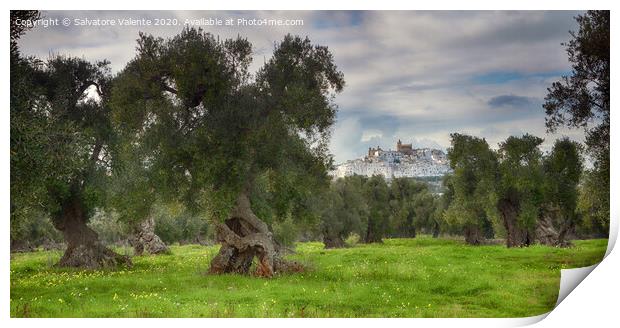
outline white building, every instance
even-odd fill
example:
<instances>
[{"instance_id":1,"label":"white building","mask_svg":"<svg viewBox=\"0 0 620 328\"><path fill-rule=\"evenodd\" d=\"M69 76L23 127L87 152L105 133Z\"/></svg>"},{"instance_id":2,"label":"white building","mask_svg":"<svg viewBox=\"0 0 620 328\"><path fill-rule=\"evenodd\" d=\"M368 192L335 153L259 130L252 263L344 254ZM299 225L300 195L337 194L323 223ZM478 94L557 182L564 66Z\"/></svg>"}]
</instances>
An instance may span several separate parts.
<instances>
[{"instance_id":1,"label":"white building","mask_svg":"<svg viewBox=\"0 0 620 328\"><path fill-rule=\"evenodd\" d=\"M442 150L426 148L418 149L414 149L410 148L401 151L383 150L379 147L375 148L370 148L367 155L363 158L348 161L338 165L330 174L336 178L354 175L361 175L365 176L382 175L387 179L406 177L428 177L441 176L451 171L445 154ZM400 139L397 148L402 150Z\"/></svg>"}]
</instances>

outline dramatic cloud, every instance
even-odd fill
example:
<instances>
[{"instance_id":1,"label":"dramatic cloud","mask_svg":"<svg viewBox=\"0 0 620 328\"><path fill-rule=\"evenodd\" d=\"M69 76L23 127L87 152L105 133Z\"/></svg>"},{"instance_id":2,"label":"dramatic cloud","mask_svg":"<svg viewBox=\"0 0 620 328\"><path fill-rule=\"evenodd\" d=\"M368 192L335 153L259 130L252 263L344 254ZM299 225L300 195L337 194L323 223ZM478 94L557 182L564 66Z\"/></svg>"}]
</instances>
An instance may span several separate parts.
<instances>
[{"instance_id":1,"label":"dramatic cloud","mask_svg":"<svg viewBox=\"0 0 620 328\"><path fill-rule=\"evenodd\" d=\"M337 122L333 130L331 148L337 161L363 156L370 147L394 148L397 139L422 147L449 148L449 134L453 132L467 133L485 137L493 147L510 135L531 133L545 138L545 150L558 136L567 135L580 141L584 138L580 130L563 130L554 135L546 134L542 104L548 86L571 69L562 43L569 39L569 31L578 28L574 18L579 12L555 11L516 11L502 12L480 11L263 11L253 12L243 11L221 12L207 11L175 12L157 11L135 12L104 11L90 12L71 11L67 12L52 11L43 13L52 18L103 18L114 19L123 17L159 19L177 19L181 24L187 19L213 18L226 19L303 19L303 26L286 27L260 26L202 26L208 31L223 38L240 35L248 38L254 45L254 61L251 67L255 72L270 56L275 43L288 33L308 36L313 42L329 46L340 69L344 72L347 85L343 93L335 97L339 107ZM114 71L119 71L134 55L138 31L169 38L180 32L184 26L115 27L58 27L33 29L19 42L25 53L44 57L57 53L83 57L90 60L110 59Z\"/></svg>"},{"instance_id":2,"label":"dramatic cloud","mask_svg":"<svg viewBox=\"0 0 620 328\"><path fill-rule=\"evenodd\" d=\"M533 106L531 105L536 105L536 100L528 97L512 95L501 95L491 98L488 102L489 106L498 108L502 107L521 108L525 108Z\"/></svg>"}]
</instances>

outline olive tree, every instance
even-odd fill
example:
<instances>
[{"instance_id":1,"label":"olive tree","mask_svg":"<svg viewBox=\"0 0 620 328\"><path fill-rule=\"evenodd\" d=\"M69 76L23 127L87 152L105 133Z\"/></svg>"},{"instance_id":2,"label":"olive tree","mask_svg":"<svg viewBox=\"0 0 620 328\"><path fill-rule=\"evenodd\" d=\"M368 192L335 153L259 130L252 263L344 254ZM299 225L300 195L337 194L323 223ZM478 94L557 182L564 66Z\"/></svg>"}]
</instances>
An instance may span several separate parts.
<instances>
[{"instance_id":1,"label":"olive tree","mask_svg":"<svg viewBox=\"0 0 620 328\"><path fill-rule=\"evenodd\" d=\"M391 180L389 187L390 197L389 203L390 209L390 236L410 238L416 237L416 230L433 230L434 224L430 213L434 211L434 201L433 197L430 193L426 184L422 182L418 182L410 178L395 178Z\"/></svg>"},{"instance_id":2,"label":"olive tree","mask_svg":"<svg viewBox=\"0 0 620 328\"><path fill-rule=\"evenodd\" d=\"M609 216L606 215L606 204L600 201L598 192L600 192L599 174L592 170L588 170L583 173L582 180L578 187L578 193L577 210L579 217L578 223L575 232L579 235L585 237L608 238L609 234L610 226Z\"/></svg>"},{"instance_id":3,"label":"olive tree","mask_svg":"<svg viewBox=\"0 0 620 328\"><path fill-rule=\"evenodd\" d=\"M113 106L116 123L133 142L144 145L147 150L141 160L159 194L181 198L187 206L200 208L207 212L221 249L211 262L210 273L248 273L255 257L257 257L256 274L269 277L277 272L299 269L298 265L285 261L267 223L254 213L252 199L257 193L267 191L277 196L279 211L293 211L296 201L307 196L310 186L328 181L326 171L332 161L327 149L330 128L334 122L336 110L332 97L344 87L343 75L337 68L327 47L312 44L310 40L289 35L276 45L272 56L254 76L248 70L252 54L251 43L242 38L221 40L199 29L188 28L173 38L165 39L143 34L139 37L136 57L121 72L113 91Z\"/></svg>"},{"instance_id":4,"label":"olive tree","mask_svg":"<svg viewBox=\"0 0 620 328\"><path fill-rule=\"evenodd\" d=\"M414 215L413 197L416 191L412 187L411 179L401 178L394 178L389 185L389 192L390 228L390 235L397 237L410 237L412 238L416 236L416 229L414 219L415 213Z\"/></svg>"},{"instance_id":5,"label":"olive tree","mask_svg":"<svg viewBox=\"0 0 620 328\"><path fill-rule=\"evenodd\" d=\"M34 58L23 58L19 52L17 40L25 31L22 27L14 26L17 18L37 18L39 13L28 11L16 11L11 14L11 220L22 220L24 211L35 209L49 215L55 228L62 232L67 247L58 264L62 266L96 268L121 264L132 264L128 257L116 254L100 242L96 233L86 224L96 208L105 204L104 192L113 152L114 133L111 128L108 101L111 79L108 61L91 63L81 59L55 55L45 62Z\"/></svg>"},{"instance_id":6,"label":"olive tree","mask_svg":"<svg viewBox=\"0 0 620 328\"><path fill-rule=\"evenodd\" d=\"M541 243L553 246L569 246L568 235L573 232L578 219L577 214L578 194L578 188L581 180L583 168L583 160L580 152L581 146L577 143L566 138L556 140L551 151L543 160L544 178L543 182L544 202L538 221L536 232L537 240Z\"/></svg>"},{"instance_id":7,"label":"olive tree","mask_svg":"<svg viewBox=\"0 0 620 328\"><path fill-rule=\"evenodd\" d=\"M421 232L426 233L431 233L434 235L439 233L439 229L438 222L434 219L434 214L437 198L425 189L418 193L413 199L413 209L416 220L415 221L416 229Z\"/></svg>"},{"instance_id":8,"label":"olive tree","mask_svg":"<svg viewBox=\"0 0 620 328\"><path fill-rule=\"evenodd\" d=\"M443 175L442 181L443 193L437 197L434 203L434 211L432 220L434 221L433 236L435 238L439 237L440 233L445 233L454 234L458 232L458 227L451 226L446 220L445 215L446 212L453 200L454 196L454 190L452 182L453 175L449 174Z\"/></svg>"},{"instance_id":9,"label":"olive tree","mask_svg":"<svg viewBox=\"0 0 620 328\"><path fill-rule=\"evenodd\" d=\"M363 234L368 218L368 206L362 190L366 177L355 175L337 179L332 183L329 190L323 196L321 202L324 206L321 221L321 230L323 237L323 241L326 248L339 248L345 246L344 240L352 233Z\"/></svg>"},{"instance_id":10,"label":"olive tree","mask_svg":"<svg viewBox=\"0 0 620 328\"><path fill-rule=\"evenodd\" d=\"M508 247L516 247L527 246L535 242L535 231L541 206L544 200L542 190L544 175L542 161L542 153L539 148L544 139L526 134L520 137L510 136L504 142L500 143L498 151L499 164L498 168L499 180L495 189L497 202L496 206L506 231L506 242Z\"/></svg>"},{"instance_id":11,"label":"olive tree","mask_svg":"<svg viewBox=\"0 0 620 328\"><path fill-rule=\"evenodd\" d=\"M587 152L592 158L594 167L588 175L589 187L582 204L589 203L588 217L597 217L596 221L601 222L598 226L608 227L610 215L610 57L610 10L592 10L576 17L579 28L578 32L570 31L571 40L565 44L569 62L573 65L570 76L564 76L558 81L554 82L548 90L543 107L547 115L546 124L549 132L555 132L557 128L565 126L572 128L584 129L586 136L585 144Z\"/></svg>"},{"instance_id":12,"label":"olive tree","mask_svg":"<svg viewBox=\"0 0 620 328\"><path fill-rule=\"evenodd\" d=\"M117 214L118 220L129 228L129 243L134 249L134 255L141 255L145 252L151 254L167 254L171 252L155 231L154 208L157 203L162 201L157 196L154 186L149 178L150 173L139 160L143 151L142 145L123 142L121 138L117 143L115 159L113 165L113 169L107 189L108 207L112 208Z\"/></svg>"},{"instance_id":13,"label":"olive tree","mask_svg":"<svg viewBox=\"0 0 620 328\"><path fill-rule=\"evenodd\" d=\"M34 67L33 83L40 92L39 97L23 110L33 112L33 120L49 121L49 127L60 127L60 130L32 131L47 139L48 144L40 144L40 148L33 150L38 156L55 158L53 162L62 162L56 167L48 167L39 171L23 172L19 163L12 167L17 175L34 176L42 192L39 204L51 217L55 227L63 233L67 248L59 262L61 266L96 268L131 262L128 258L117 254L104 246L99 240L96 233L86 225L97 206L103 206L105 202L105 190L113 149L111 145L113 135L109 122L108 93L111 79L107 62L90 63L78 58L56 56ZM24 151L17 140L16 153ZM20 115L16 115L14 124L26 123L28 120L18 123ZM28 137L33 136L27 131L21 130L19 134L23 133ZM89 91L94 93L97 97L89 96ZM28 197L37 197L31 193Z\"/></svg>"},{"instance_id":14,"label":"olive tree","mask_svg":"<svg viewBox=\"0 0 620 328\"><path fill-rule=\"evenodd\" d=\"M467 243L474 245L480 245L489 234L490 227L492 226L490 216L494 203L493 191L497 182L497 156L490 148L485 139L452 132L451 137L451 145L447 154L451 168L454 172L450 180L450 184L454 193L451 201L444 213L444 217L449 225L461 227Z\"/></svg>"},{"instance_id":15,"label":"olive tree","mask_svg":"<svg viewBox=\"0 0 620 328\"><path fill-rule=\"evenodd\" d=\"M381 243L383 238L389 231L390 210L389 203L389 191L387 182L382 175L374 175L365 181L363 188L363 194L368 206L368 213L365 232L361 237L361 241L364 243Z\"/></svg>"}]
</instances>

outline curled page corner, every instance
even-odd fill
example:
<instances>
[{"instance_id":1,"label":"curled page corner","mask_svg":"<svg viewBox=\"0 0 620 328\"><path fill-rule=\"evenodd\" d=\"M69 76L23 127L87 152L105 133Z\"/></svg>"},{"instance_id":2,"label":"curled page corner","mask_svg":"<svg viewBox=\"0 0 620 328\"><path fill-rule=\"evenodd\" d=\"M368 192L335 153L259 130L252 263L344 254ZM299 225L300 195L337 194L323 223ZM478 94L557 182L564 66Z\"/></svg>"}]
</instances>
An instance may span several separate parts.
<instances>
[{"instance_id":1,"label":"curled page corner","mask_svg":"<svg viewBox=\"0 0 620 328\"><path fill-rule=\"evenodd\" d=\"M543 320L548 316L551 311L538 315L529 317L519 318L515 320L511 320L511 326L514 327L518 327L529 326L537 323Z\"/></svg>"},{"instance_id":2,"label":"curled page corner","mask_svg":"<svg viewBox=\"0 0 620 328\"><path fill-rule=\"evenodd\" d=\"M562 269L561 272L560 289L558 295L557 301L555 306L557 307L580 283L600 264L600 262L593 265L586 267L567 269Z\"/></svg>"},{"instance_id":3,"label":"curled page corner","mask_svg":"<svg viewBox=\"0 0 620 328\"><path fill-rule=\"evenodd\" d=\"M568 269L562 269L561 272L560 287L557 300L554 308L558 306L593 270L600 264L600 262L593 265L585 267ZM552 311L535 316L523 318L520 320L514 321L514 324L520 326L528 326L539 322L545 319ZM609 247L605 257L608 255L611 249Z\"/></svg>"},{"instance_id":4,"label":"curled page corner","mask_svg":"<svg viewBox=\"0 0 620 328\"><path fill-rule=\"evenodd\" d=\"M618 234L618 220L611 220L610 225L610 230L606 252L601 262L599 262L593 265L585 267L568 269L562 269L561 272L560 288L555 308L580 284L612 251L615 245Z\"/></svg>"}]
</instances>

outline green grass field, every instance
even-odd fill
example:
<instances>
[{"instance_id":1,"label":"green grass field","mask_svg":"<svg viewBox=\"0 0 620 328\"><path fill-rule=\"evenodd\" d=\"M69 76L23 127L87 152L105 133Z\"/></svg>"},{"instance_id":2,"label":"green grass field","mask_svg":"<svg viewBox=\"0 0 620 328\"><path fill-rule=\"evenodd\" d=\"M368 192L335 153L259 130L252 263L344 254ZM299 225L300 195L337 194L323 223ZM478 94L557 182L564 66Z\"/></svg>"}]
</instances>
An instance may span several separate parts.
<instances>
[{"instance_id":1,"label":"green grass field","mask_svg":"<svg viewBox=\"0 0 620 328\"><path fill-rule=\"evenodd\" d=\"M134 268L102 271L80 271L52 268L52 264L60 258L60 252L39 252L11 255L11 317L518 317L538 315L551 310L556 302L560 278L560 269L592 265L601 260L606 249L607 240L575 241L575 247L564 249L536 246L520 249L508 249L504 246L467 246L461 241L421 237L414 239L387 239L384 244L360 245L348 249L324 250L322 243L300 243L293 258L308 264L308 272L281 276L271 279L232 275L217 276L204 274L218 247L193 246L172 246L172 255L134 257Z\"/></svg>"}]
</instances>

